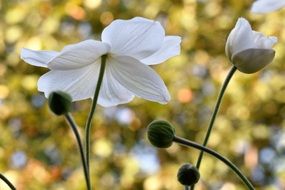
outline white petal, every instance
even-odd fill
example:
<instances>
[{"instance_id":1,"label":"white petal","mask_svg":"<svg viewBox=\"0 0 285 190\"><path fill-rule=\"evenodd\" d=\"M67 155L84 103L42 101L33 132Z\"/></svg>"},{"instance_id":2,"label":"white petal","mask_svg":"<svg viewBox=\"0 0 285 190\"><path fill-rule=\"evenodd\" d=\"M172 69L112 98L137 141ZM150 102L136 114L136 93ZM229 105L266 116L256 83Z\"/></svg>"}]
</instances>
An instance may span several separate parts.
<instances>
[{"instance_id":1,"label":"white petal","mask_svg":"<svg viewBox=\"0 0 285 190\"><path fill-rule=\"evenodd\" d=\"M120 84L133 93L138 96L148 100L158 102L164 104L170 100L170 96L168 91L164 83L160 77L148 66L143 64L139 61L131 57L123 56L119 56L117 57L109 58L110 70L112 75Z\"/></svg>"},{"instance_id":2,"label":"white petal","mask_svg":"<svg viewBox=\"0 0 285 190\"><path fill-rule=\"evenodd\" d=\"M258 0L254 2L251 8L251 12L256 13L266 13L274 11L279 9L285 6L285 1L283 0Z\"/></svg>"},{"instance_id":3,"label":"white petal","mask_svg":"<svg viewBox=\"0 0 285 190\"><path fill-rule=\"evenodd\" d=\"M91 40L87 40L79 43L66 46L60 53L60 54L51 60L49 61L48 66L50 69L63 70L80 68L93 63L104 54L108 52L110 48L108 44L100 42L101 41Z\"/></svg>"},{"instance_id":4,"label":"white petal","mask_svg":"<svg viewBox=\"0 0 285 190\"><path fill-rule=\"evenodd\" d=\"M105 28L102 34L102 41L110 44L111 48L111 52L118 55L124 55L133 57L140 60L149 56L154 53L162 46L163 40L165 36L165 33L163 28L159 22L139 17L128 20L116 20L112 22L109 26Z\"/></svg>"},{"instance_id":5,"label":"white petal","mask_svg":"<svg viewBox=\"0 0 285 190\"><path fill-rule=\"evenodd\" d=\"M264 43L264 48L268 49L272 48L272 46L276 44L278 42L278 38L274 36L271 36L267 37L266 41Z\"/></svg>"},{"instance_id":6,"label":"white petal","mask_svg":"<svg viewBox=\"0 0 285 190\"><path fill-rule=\"evenodd\" d=\"M253 48L254 46L252 29L249 23L246 19L242 18L239 18L234 28L230 33L227 40L226 45L226 52L227 56L231 59L233 55L246 49Z\"/></svg>"},{"instance_id":7,"label":"white petal","mask_svg":"<svg viewBox=\"0 0 285 190\"><path fill-rule=\"evenodd\" d=\"M112 74L109 65L111 64L107 63L105 70L105 72L98 100L98 104L105 107L115 106L119 104L123 104L131 101L134 97L133 93L132 93L124 87L116 80Z\"/></svg>"},{"instance_id":8,"label":"white petal","mask_svg":"<svg viewBox=\"0 0 285 190\"><path fill-rule=\"evenodd\" d=\"M96 63L77 69L61 71L59 70L52 70L40 77L38 84L38 90L44 92L46 97L53 91L60 90L69 93L74 101L81 100L93 97L93 96L97 82L99 72L100 64L99 65L100 60Z\"/></svg>"},{"instance_id":9,"label":"white petal","mask_svg":"<svg viewBox=\"0 0 285 190\"><path fill-rule=\"evenodd\" d=\"M162 47L157 51L153 54L141 60L141 62L148 65L152 65L161 63L172 57L180 54L180 49L181 37L177 36L166 36L164 39L164 41Z\"/></svg>"},{"instance_id":10,"label":"white petal","mask_svg":"<svg viewBox=\"0 0 285 190\"><path fill-rule=\"evenodd\" d=\"M270 63L271 63L274 58L275 54L275 51L271 49L248 49L234 55L233 57L233 61L232 62L239 71L249 74L254 73L260 70Z\"/></svg>"},{"instance_id":11,"label":"white petal","mask_svg":"<svg viewBox=\"0 0 285 190\"><path fill-rule=\"evenodd\" d=\"M264 49L271 49L273 45L277 43L277 38L273 36L266 37L266 36L259 32L257 32L253 31L254 42L255 44L255 48Z\"/></svg>"},{"instance_id":12,"label":"white petal","mask_svg":"<svg viewBox=\"0 0 285 190\"><path fill-rule=\"evenodd\" d=\"M48 62L58 55L59 53L55 51L40 51L32 50L24 48L23 48L21 52L21 59L22 59L26 62L32 65L42 67L47 67Z\"/></svg>"}]
</instances>

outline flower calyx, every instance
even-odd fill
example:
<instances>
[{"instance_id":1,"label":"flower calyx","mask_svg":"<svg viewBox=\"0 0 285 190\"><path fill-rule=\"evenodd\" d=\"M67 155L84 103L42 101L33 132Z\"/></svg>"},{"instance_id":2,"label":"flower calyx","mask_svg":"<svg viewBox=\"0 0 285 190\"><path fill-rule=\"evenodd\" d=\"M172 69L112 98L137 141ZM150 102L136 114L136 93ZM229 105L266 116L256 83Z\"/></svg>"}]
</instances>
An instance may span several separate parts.
<instances>
[{"instance_id":1,"label":"flower calyx","mask_svg":"<svg viewBox=\"0 0 285 190\"><path fill-rule=\"evenodd\" d=\"M151 144L159 148L167 148L171 146L173 142L173 140L175 136L175 130L173 126L168 122L163 120L155 120L149 124L147 131L147 136Z\"/></svg>"}]
</instances>

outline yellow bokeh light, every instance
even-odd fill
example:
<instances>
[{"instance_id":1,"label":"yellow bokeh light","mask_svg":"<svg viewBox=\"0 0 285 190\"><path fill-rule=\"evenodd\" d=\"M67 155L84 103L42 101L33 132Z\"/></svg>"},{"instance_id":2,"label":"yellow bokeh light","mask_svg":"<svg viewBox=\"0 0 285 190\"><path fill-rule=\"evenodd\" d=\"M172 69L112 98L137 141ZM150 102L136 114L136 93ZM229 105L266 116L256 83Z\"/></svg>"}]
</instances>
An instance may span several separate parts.
<instances>
[{"instance_id":1,"label":"yellow bokeh light","mask_svg":"<svg viewBox=\"0 0 285 190\"><path fill-rule=\"evenodd\" d=\"M5 21L10 24L15 24L20 22L24 20L27 13L26 8L21 4L20 4L16 7L11 9L6 13L5 17Z\"/></svg>"},{"instance_id":2,"label":"yellow bokeh light","mask_svg":"<svg viewBox=\"0 0 285 190\"><path fill-rule=\"evenodd\" d=\"M7 105L1 105L0 108L0 119L5 119L10 116L11 112L12 112L11 107L10 107Z\"/></svg>"},{"instance_id":3,"label":"yellow bokeh light","mask_svg":"<svg viewBox=\"0 0 285 190\"><path fill-rule=\"evenodd\" d=\"M4 99L8 97L10 91L8 87L4 85L0 85L0 99Z\"/></svg>"},{"instance_id":4,"label":"yellow bokeh light","mask_svg":"<svg viewBox=\"0 0 285 190\"><path fill-rule=\"evenodd\" d=\"M41 29L45 31L47 33L51 33L55 32L58 28L59 26L59 22L57 18L50 17L44 21Z\"/></svg>"},{"instance_id":5,"label":"yellow bokeh light","mask_svg":"<svg viewBox=\"0 0 285 190\"><path fill-rule=\"evenodd\" d=\"M7 68L4 64L0 64L0 76L2 76L6 73L7 69Z\"/></svg>"},{"instance_id":6,"label":"yellow bokeh light","mask_svg":"<svg viewBox=\"0 0 285 190\"><path fill-rule=\"evenodd\" d=\"M157 178L159 177L154 176L153 177L149 177L145 180L144 185L144 189L151 190L159 190L161 186L161 181Z\"/></svg>"},{"instance_id":7,"label":"yellow bokeh light","mask_svg":"<svg viewBox=\"0 0 285 190\"><path fill-rule=\"evenodd\" d=\"M8 28L7 27L5 38L7 42L12 43L16 41L21 37L22 33L22 29L18 26L12 26Z\"/></svg>"},{"instance_id":8,"label":"yellow bokeh light","mask_svg":"<svg viewBox=\"0 0 285 190\"><path fill-rule=\"evenodd\" d=\"M202 50L197 50L197 51L194 56L194 59L195 63L199 64L203 64L203 65L208 63L210 61L210 57L208 53L206 51Z\"/></svg>"},{"instance_id":9,"label":"yellow bokeh light","mask_svg":"<svg viewBox=\"0 0 285 190\"><path fill-rule=\"evenodd\" d=\"M41 39L38 37L36 36L31 38L26 42L25 47L26 48L37 50L40 50L42 47Z\"/></svg>"},{"instance_id":10,"label":"yellow bokeh light","mask_svg":"<svg viewBox=\"0 0 285 190\"><path fill-rule=\"evenodd\" d=\"M111 23L113 21L114 17L112 13L110 12L103 12L100 17L100 20L102 24L107 25Z\"/></svg>"},{"instance_id":11,"label":"yellow bokeh light","mask_svg":"<svg viewBox=\"0 0 285 190\"><path fill-rule=\"evenodd\" d=\"M226 183L222 186L221 190L236 190L235 185L231 183Z\"/></svg>"},{"instance_id":12,"label":"yellow bokeh light","mask_svg":"<svg viewBox=\"0 0 285 190\"><path fill-rule=\"evenodd\" d=\"M95 9L101 5L102 0L84 0L84 5L87 7L91 9Z\"/></svg>"},{"instance_id":13,"label":"yellow bokeh light","mask_svg":"<svg viewBox=\"0 0 285 190\"><path fill-rule=\"evenodd\" d=\"M99 141L98 139L94 145L93 145L92 149L95 154L102 157L107 157L111 155L112 151L112 145L110 141L106 139L99 139Z\"/></svg>"},{"instance_id":14,"label":"yellow bokeh light","mask_svg":"<svg viewBox=\"0 0 285 190\"><path fill-rule=\"evenodd\" d=\"M37 86L37 82L38 78L36 75L32 75L24 77L21 83L24 88L28 90L35 90Z\"/></svg>"}]
</instances>

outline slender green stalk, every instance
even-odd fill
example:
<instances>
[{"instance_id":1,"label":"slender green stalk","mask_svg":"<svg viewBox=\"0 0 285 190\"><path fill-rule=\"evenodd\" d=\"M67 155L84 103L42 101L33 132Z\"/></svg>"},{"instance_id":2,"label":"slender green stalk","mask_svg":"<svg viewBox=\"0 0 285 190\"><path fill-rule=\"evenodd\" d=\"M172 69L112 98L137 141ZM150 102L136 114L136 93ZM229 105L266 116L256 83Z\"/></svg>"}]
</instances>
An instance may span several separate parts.
<instances>
[{"instance_id":1,"label":"slender green stalk","mask_svg":"<svg viewBox=\"0 0 285 190\"><path fill-rule=\"evenodd\" d=\"M96 88L92 102L92 103L89 114L87 120L85 128L85 144L86 162L88 170L88 175L90 179L89 162L90 164L90 132L92 120L96 107L99 94L100 90L104 75L106 63L107 55L103 55L101 58L101 63L100 70L97 83Z\"/></svg>"},{"instance_id":2,"label":"slender green stalk","mask_svg":"<svg viewBox=\"0 0 285 190\"><path fill-rule=\"evenodd\" d=\"M242 180L249 190L254 190L254 188L250 181L245 177L239 169L239 168L235 166L232 162L218 153L213 150L210 149L199 144L188 140L180 137L175 136L173 140L173 141L188 147L192 147L198 149L207 153L210 154L218 159L224 163L229 167L230 167L235 174Z\"/></svg>"},{"instance_id":3,"label":"slender green stalk","mask_svg":"<svg viewBox=\"0 0 285 190\"><path fill-rule=\"evenodd\" d=\"M3 175L0 173L0 179L2 179L12 190L16 190L15 186Z\"/></svg>"},{"instance_id":4,"label":"slender green stalk","mask_svg":"<svg viewBox=\"0 0 285 190\"><path fill-rule=\"evenodd\" d=\"M203 142L203 146L207 146L208 141L214 124L216 117L217 114L222 100L224 94L229 83L237 68L234 65L229 72L223 84L221 89L215 106L214 111L211 118L210 123L208 127L206 135ZM197 168L199 169L202 159L203 155L203 151L201 151L198 159L196 165Z\"/></svg>"},{"instance_id":5,"label":"slender green stalk","mask_svg":"<svg viewBox=\"0 0 285 190\"><path fill-rule=\"evenodd\" d=\"M76 124L73 118L70 113L68 113L64 115L68 123L72 129L73 132L76 138L76 139L80 152L81 159L83 167L84 173L87 189L87 190L91 190L90 177L89 179L88 172L88 168L86 162L84 151L82 143L79 132L78 132Z\"/></svg>"},{"instance_id":6,"label":"slender green stalk","mask_svg":"<svg viewBox=\"0 0 285 190\"><path fill-rule=\"evenodd\" d=\"M206 135L203 142L203 146L207 146L208 141L214 124L216 117L217 114L222 100L223 96L230 81L232 77L237 69L235 66L232 66L232 67L227 76L223 84L221 89L215 106L214 111L211 118L207 131ZM197 161L196 164L197 169L201 168L200 167L201 162L203 157L203 150L201 150ZM191 190L194 190L194 184L191 188Z\"/></svg>"},{"instance_id":7,"label":"slender green stalk","mask_svg":"<svg viewBox=\"0 0 285 190\"><path fill-rule=\"evenodd\" d=\"M190 187L188 186L184 186L184 190L190 190Z\"/></svg>"}]
</instances>

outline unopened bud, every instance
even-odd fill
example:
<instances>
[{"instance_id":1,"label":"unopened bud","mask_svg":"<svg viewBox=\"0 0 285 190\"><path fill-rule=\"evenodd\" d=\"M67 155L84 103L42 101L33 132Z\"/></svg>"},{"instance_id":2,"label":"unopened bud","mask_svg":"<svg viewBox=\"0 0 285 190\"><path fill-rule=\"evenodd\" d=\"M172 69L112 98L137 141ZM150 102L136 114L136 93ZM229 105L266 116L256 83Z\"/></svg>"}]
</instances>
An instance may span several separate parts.
<instances>
[{"instance_id":1,"label":"unopened bud","mask_svg":"<svg viewBox=\"0 0 285 190\"><path fill-rule=\"evenodd\" d=\"M191 186L195 184L199 181L200 175L198 169L194 166L190 164L185 164L181 166L178 172L177 177L178 180L182 185Z\"/></svg>"},{"instance_id":2,"label":"unopened bud","mask_svg":"<svg viewBox=\"0 0 285 190\"><path fill-rule=\"evenodd\" d=\"M226 51L226 54L234 66L240 71L247 74L254 73L262 69L267 65L271 63L275 56L275 52L272 47L277 43L277 38L274 36L266 36L259 32L254 31L247 20L243 18L239 18L235 26L230 33L227 39L225 51Z\"/></svg>"},{"instance_id":3,"label":"unopened bud","mask_svg":"<svg viewBox=\"0 0 285 190\"><path fill-rule=\"evenodd\" d=\"M156 120L158 121L153 121L153 122L149 124L147 134L148 138L152 145L153 145L159 148L167 148L171 146L175 135L175 131L174 128L169 122L161 120Z\"/></svg>"},{"instance_id":4,"label":"unopened bud","mask_svg":"<svg viewBox=\"0 0 285 190\"><path fill-rule=\"evenodd\" d=\"M53 113L55 113L57 115L62 115L67 113L71 110L72 100L72 99L69 94L66 93L61 91L55 91L50 94L48 100L49 106Z\"/></svg>"}]
</instances>

